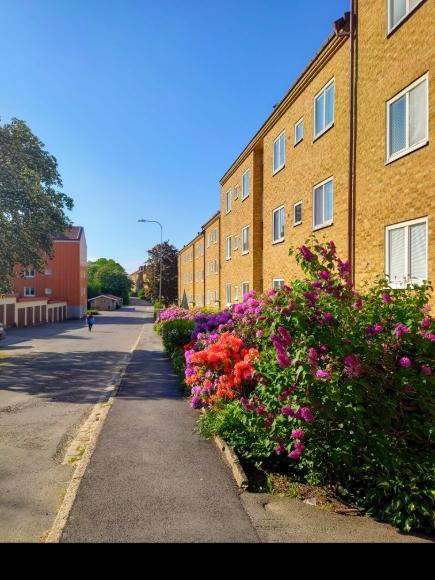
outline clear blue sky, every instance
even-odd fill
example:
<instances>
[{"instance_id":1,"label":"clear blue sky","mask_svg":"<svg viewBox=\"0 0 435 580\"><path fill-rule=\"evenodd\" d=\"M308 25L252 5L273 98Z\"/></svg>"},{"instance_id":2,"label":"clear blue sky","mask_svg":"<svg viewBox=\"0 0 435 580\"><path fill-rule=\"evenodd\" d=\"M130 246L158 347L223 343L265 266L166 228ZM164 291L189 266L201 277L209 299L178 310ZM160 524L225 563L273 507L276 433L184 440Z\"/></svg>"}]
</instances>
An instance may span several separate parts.
<instances>
[{"instance_id":1,"label":"clear blue sky","mask_svg":"<svg viewBox=\"0 0 435 580\"><path fill-rule=\"evenodd\" d=\"M85 226L89 258L112 257L132 273L147 258L146 251L160 241L160 228L155 224L137 223L141 217L162 222L163 237L180 249L219 208L219 181L332 30L332 23L350 8L347 0L117 0L2 0L0 7L1 30L0 39L0 116L3 124L13 117L25 120L58 161L65 191L76 204L71 215L75 225Z\"/></svg>"}]
</instances>

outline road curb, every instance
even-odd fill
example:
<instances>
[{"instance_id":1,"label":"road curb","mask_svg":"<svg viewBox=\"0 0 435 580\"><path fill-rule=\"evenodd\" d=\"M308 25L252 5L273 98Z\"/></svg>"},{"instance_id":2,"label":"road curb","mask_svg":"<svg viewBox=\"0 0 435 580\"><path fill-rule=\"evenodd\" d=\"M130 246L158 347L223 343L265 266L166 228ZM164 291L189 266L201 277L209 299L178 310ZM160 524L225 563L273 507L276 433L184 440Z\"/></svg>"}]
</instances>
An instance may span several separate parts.
<instances>
[{"instance_id":1,"label":"road curb","mask_svg":"<svg viewBox=\"0 0 435 580\"><path fill-rule=\"evenodd\" d=\"M228 462L232 470L233 475L239 487L244 490L249 486L249 481L233 448L227 444L225 440L215 435L214 437L214 441L219 450L220 450Z\"/></svg>"},{"instance_id":2,"label":"road curb","mask_svg":"<svg viewBox=\"0 0 435 580\"><path fill-rule=\"evenodd\" d=\"M98 437L119 389L123 378L145 328L145 323L132 349L121 361L122 369L114 373L99 400L94 406L93 411L68 450L62 464L68 463L76 455L84 448L82 457L73 463L76 468L66 493L45 543L59 543L70 512L75 500L80 484L97 443Z\"/></svg>"}]
</instances>

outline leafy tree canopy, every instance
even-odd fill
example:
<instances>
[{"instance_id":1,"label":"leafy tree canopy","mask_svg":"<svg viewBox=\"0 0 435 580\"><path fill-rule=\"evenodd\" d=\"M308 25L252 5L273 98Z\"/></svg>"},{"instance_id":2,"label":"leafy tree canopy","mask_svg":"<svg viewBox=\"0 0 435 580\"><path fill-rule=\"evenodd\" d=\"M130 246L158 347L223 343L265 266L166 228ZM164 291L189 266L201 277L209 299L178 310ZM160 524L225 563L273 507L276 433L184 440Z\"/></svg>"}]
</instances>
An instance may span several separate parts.
<instances>
[{"instance_id":1,"label":"leafy tree canopy","mask_svg":"<svg viewBox=\"0 0 435 580\"><path fill-rule=\"evenodd\" d=\"M129 296L133 283L124 268L118 263L111 259L100 258L94 262L88 262L88 297L91 298L106 292L123 298L124 304L129 304Z\"/></svg>"},{"instance_id":2,"label":"leafy tree canopy","mask_svg":"<svg viewBox=\"0 0 435 580\"><path fill-rule=\"evenodd\" d=\"M176 302L178 295L178 250L172 245L168 241L164 241L162 245L162 302L166 307ZM146 262L146 281L145 283L147 296L153 300L159 300L160 264L160 243L148 251L148 258Z\"/></svg>"},{"instance_id":3,"label":"leafy tree canopy","mask_svg":"<svg viewBox=\"0 0 435 580\"><path fill-rule=\"evenodd\" d=\"M65 209L72 210L73 200L58 189L63 187L56 158L44 149L45 145L31 131L24 121L13 118L9 124L0 125L0 294L10 292L12 288L10 277L15 276L15 264L20 264L23 270L31 264L39 273L44 271L45 263L43 251L52 259L54 256L53 241L52 234L63 234L72 224L69 218L64 214Z\"/></svg>"}]
</instances>

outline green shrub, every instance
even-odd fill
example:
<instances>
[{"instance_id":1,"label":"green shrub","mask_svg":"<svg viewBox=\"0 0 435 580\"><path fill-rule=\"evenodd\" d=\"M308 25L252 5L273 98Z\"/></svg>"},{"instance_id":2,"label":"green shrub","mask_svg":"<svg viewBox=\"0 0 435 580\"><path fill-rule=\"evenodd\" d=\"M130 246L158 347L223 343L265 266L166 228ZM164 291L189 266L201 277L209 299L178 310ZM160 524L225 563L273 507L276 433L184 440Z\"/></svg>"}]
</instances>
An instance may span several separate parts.
<instances>
[{"instance_id":1,"label":"green shrub","mask_svg":"<svg viewBox=\"0 0 435 580\"><path fill-rule=\"evenodd\" d=\"M87 313L88 314L96 315L100 315L100 311L95 309L90 309L92 310L88 310Z\"/></svg>"},{"instance_id":2,"label":"green shrub","mask_svg":"<svg viewBox=\"0 0 435 580\"><path fill-rule=\"evenodd\" d=\"M173 320L165 324L162 340L166 353L172 358L173 354L179 351L180 349L191 341L191 335L195 325L193 321L185 320Z\"/></svg>"}]
</instances>

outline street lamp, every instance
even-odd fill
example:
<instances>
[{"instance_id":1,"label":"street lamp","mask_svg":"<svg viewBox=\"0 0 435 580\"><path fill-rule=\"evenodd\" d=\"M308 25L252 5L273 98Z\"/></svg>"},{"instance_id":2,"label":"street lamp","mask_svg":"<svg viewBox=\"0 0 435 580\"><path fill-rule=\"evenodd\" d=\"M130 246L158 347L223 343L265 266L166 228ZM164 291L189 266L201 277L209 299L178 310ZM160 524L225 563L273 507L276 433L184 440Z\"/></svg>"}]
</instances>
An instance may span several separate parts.
<instances>
[{"instance_id":1,"label":"street lamp","mask_svg":"<svg viewBox=\"0 0 435 580\"><path fill-rule=\"evenodd\" d=\"M162 226L159 222L154 220L149 220L141 219L137 221L140 222L156 223L160 226L161 230L161 234L160 255L160 269L159 288L159 314L160 316L161 300L162 276Z\"/></svg>"}]
</instances>

